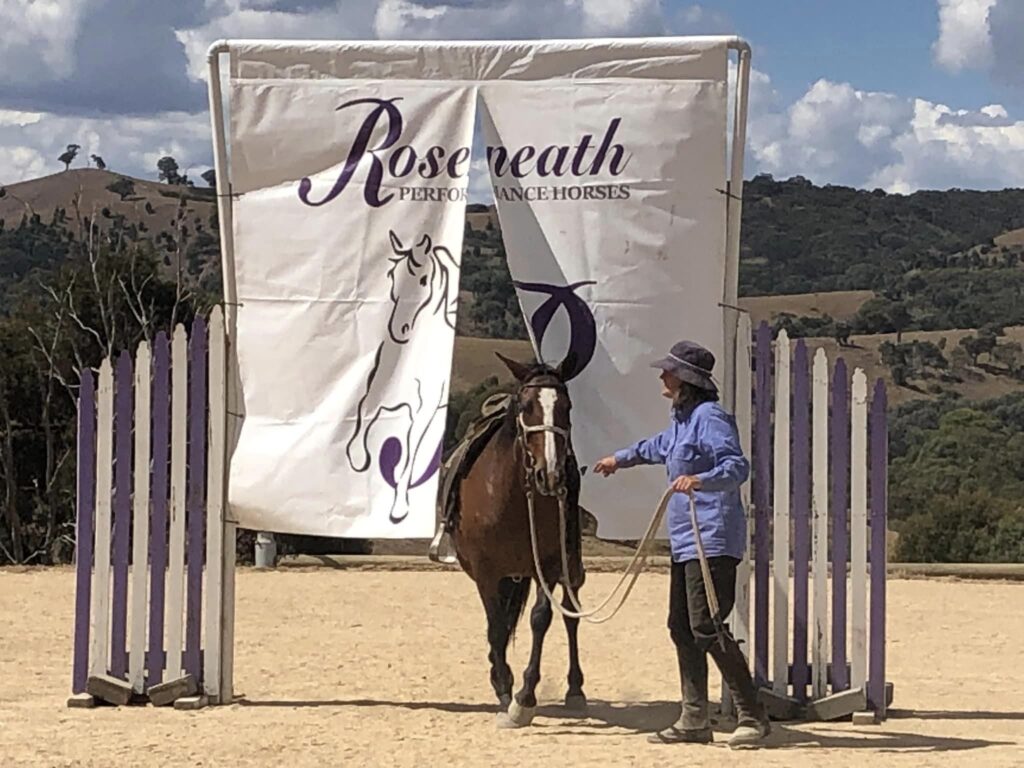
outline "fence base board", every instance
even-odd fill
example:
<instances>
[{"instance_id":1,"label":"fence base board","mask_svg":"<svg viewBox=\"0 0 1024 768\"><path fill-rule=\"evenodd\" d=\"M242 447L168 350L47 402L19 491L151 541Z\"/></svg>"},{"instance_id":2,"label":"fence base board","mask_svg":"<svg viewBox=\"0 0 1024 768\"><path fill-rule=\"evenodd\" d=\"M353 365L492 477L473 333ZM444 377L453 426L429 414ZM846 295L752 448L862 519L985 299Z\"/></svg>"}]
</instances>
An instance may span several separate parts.
<instances>
[{"instance_id":1,"label":"fence base board","mask_svg":"<svg viewBox=\"0 0 1024 768\"><path fill-rule=\"evenodd\" d=\"M199 690L196 680L192 674L148 688L148 695L151 703L155 706L168 706L183 698L194 696Z\"/></svg>"},{"instance_id":2,"label":"fence base board","mask_svg":"<svg viewBox=\"0 0 1024 768\"><path fill-rule=\"evenodd\" d=\"M805 714L803 705L794 698L777 694L769 688L760 688L757 693L759 700L765 708L770 719L780 721L791 721L804 719Z\"/></svg>"},{"instance_id":3,"label":"fence base board","mask_svg":"<svg viewBox=\"0 0 1024 768\"><path fill-rule=\"evenodd\" d=\"M96 707L96 699L91 695L87 693L79 693L68 698L67 703L67 708L83 708L87 709Z\"/></svg>"},{"instance_id":4,"label":"fence base board","mask_svg":"<svg viewBox=\"0 0 1024 768\"><path fill-rule=\"evenodd\" d=\"M823 721L828 721L848 717L857 712L863 711L867 705L866 691L862 688L855 688L827 696L813 702L808 706L807 713L809 719Z\"/></svg>"},{"instance_id":5,"label":"fence base board","mask_svg":"<svg viewBox=\"0 0 1024 768\"><path fill-rule=\"evenodd\" d=\"M191 696L177 699L174 703L174 709L181 711L193 711L206 708L211 703L206 695L199 695L197 696Z\"/></svg>"},{"instance_id":6,"label":"fence base board","mask_svg":"<svg viewBox=\"0 0 1024 768\"><path fill-rule=\"evenodd\" d=\"M131 684L123 680L106 675L95 675L88 678L86 692L96 699L118 706L124 706L130 703L134 694Z\"/></svg>"}]
</instances>

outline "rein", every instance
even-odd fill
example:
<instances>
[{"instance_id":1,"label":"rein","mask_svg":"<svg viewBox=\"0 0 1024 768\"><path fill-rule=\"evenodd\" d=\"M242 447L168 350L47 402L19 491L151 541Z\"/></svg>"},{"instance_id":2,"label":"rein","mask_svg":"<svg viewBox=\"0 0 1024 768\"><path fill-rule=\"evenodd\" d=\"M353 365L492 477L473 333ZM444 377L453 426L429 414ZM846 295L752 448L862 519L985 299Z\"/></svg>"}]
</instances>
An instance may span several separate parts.
<instances>
[{"instance_id":1,"label":"rein","mask_svg":"<svg viewBox=\"0 0 1024 768\"><path fill-rule=\"evenodd\" d=\"M593 609L584 610L569 580L566 514L568 490L563 480L554 494L558 498L561 566L561 583L565 594L575 610L571 611L562 606L555 598L544 577L540 561L536 530L534 499L534 492L550 495L534 487L530 471L533 465L533 459L526 443L528 435L539 432L551 432L562 436L566 441L567 449L571 455L571 445L569 441L569 430L553 425L526 425L520 412L516 417L517 439L522 449L525 474L524 481L524 492L527 498L531 544L537 581L552 605L566 618L583 619L593 624L604 623L614 617L625 603L646 563L649 552L649 544L653 539L667 510L673 492L671 488L666 490L631 560L628 564L619 581L604 600ZM629 585L609 614L597 618L593 618L606 607L619 591L629 578ZM566 391L565 384L524 383L520 388L548 388ZM695 515L694 499L691 493L690 498L691 509ZM712 607L713 612L717 615L716 607Z\"/></svg>"}]
</instances>

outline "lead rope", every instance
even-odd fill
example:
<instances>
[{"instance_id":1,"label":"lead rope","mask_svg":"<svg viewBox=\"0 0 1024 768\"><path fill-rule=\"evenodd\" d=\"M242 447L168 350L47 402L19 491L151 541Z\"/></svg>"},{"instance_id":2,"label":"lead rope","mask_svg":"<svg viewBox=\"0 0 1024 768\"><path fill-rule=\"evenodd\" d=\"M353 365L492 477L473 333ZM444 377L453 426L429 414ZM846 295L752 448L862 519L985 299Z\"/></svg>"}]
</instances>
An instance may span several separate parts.
<instances>
[{"instance_id":1,"label":"lead rope","mask_svg":"<svg viewBox=\"0 0 1024 768\"><path fill-rule=\"evenodd\" d=\"M543 575L539 555L537 540L532 489L527 491L528 510L530 526L531 541L537 580L552 605L566 618L583 619L593 624L600 624L612 619L623 606L645 565L648 555L648 545L653 538L663 518L674 491L669 487L662 497L645 533L619 581L602 602L594 608L584 611L569 582L569 576L565 513L565 494L559 496L559 522L561 546L562 588L576 611L567 610L556 600ZM609 615L598 618L591 618L604 609L620 589L629 577L629 585ZM691 494L691 506L694 500Z\"/></svg>"}]
</instances>

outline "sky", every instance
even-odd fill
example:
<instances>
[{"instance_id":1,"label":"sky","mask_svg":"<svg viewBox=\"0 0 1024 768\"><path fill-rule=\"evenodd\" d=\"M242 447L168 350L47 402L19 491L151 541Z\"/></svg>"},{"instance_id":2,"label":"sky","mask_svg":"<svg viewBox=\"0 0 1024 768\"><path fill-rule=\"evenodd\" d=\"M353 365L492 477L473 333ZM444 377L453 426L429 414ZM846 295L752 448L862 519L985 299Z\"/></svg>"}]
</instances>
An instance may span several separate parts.
<instances>
[{"instance_id":1,"label":"sky","mask_svg":"<svg viewBox=\"0 0 1024 768\"><path fill-rule=\"evenodd\" d=\"M219 38L394 39L512 39L709 34L738 34L751 43L753 68L745 176L766 172L783 179L800 174L817 184L837 184L902 193L923 189L1024 187L1024 0L708 0L698 4L677 0L0 0L0 186L61 171L57 158L70 142L83 147L74 167L86 165L91 154L101 155L110 169L142 178L157 179L156 160L170 154L195 181L212 163L205 69L208 44Z\"/></svg>"}]
</instances>

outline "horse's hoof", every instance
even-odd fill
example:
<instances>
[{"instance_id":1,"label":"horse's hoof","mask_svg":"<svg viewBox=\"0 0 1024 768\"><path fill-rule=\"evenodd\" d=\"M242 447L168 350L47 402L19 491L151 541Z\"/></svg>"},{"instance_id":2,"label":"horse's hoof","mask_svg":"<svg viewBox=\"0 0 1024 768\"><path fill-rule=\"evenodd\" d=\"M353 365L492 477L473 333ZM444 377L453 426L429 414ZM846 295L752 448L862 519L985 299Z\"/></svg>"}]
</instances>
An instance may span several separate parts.
<instances>
[{"instance_id":1,"label":"horse's hoof","mask_svg":"<svg viewBox=\"0 0 1024 768\"><path fill-rule=\"evenodd\" d=\"M584 715L587 713L588 703L585 694L581 693L577 694L567 694L565 698L565 706L568 711L574 714Z\"/></svg>"},{"instance_id":2,"label":"horse's hoof","mask_svg":"<svg viewBox=\"0 0 1024 768\"><path fill-rule=\"evenodd\" d=\"M529 726L532 722L536 713L536 707L524 707L514 700L509 705L507 712L499 713L497 724L498 728L505 729L511 729Z\"/></svg>"}]
</instances>

